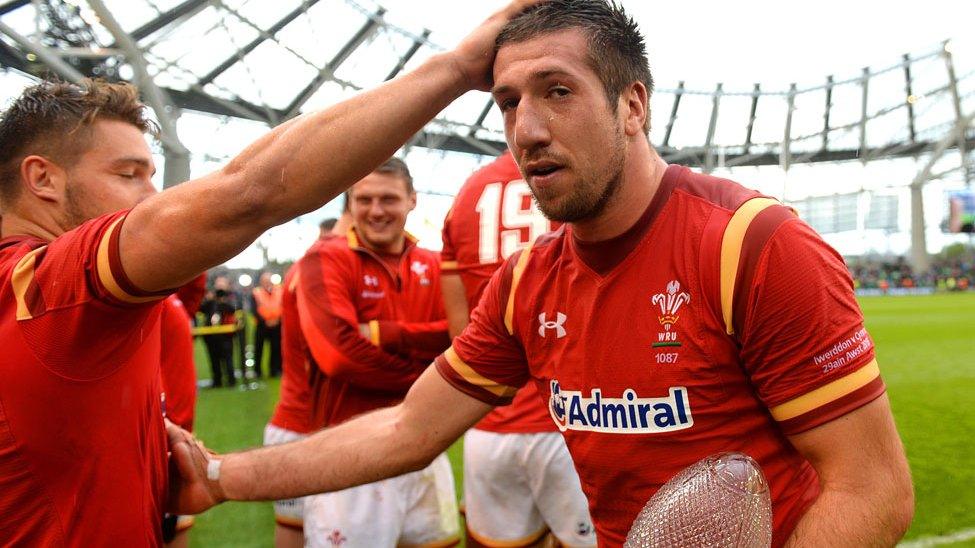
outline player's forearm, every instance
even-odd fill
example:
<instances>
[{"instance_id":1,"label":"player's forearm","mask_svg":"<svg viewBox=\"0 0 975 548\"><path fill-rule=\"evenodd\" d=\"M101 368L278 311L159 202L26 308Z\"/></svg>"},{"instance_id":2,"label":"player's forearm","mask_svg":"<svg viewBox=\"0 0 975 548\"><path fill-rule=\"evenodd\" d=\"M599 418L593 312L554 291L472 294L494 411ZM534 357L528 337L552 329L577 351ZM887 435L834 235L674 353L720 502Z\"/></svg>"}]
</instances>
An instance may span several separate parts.
<instances>
[{"instance_id":1,"label":"player's forearm","mask_svg":"<svg viewBox=\"0 0 975 548\"><path fill-rule=\"evenodd\" d=\"M386 159L439 112L467 90L450 60L449 53L434 57L411 73L317 113L306 115L279 131L273 132L249 147L227 165L224 171L232 175L239 175L245 186L259 196L265 226L271 226L317 208L368 173Z\"/></svg>"},{"instance_id":2,"label":"player's forearm","mask_svg":"<svg viewBox=\"0 0 975 548\"><path fill-rule=\"evenodd\" d=\"M329 323L335 326L330 339L326 337L307 337L309 350L322 372L329 377L372 390L402 394L410 387L422 371L426 363L418 365L409 359L387 353L360 336L352 327L342 320Z\"/></svg>"},{"instance_id":3,"label":"player's forearm","mask_svg":"<svg viewBox=\"0 0 975 548\"><path fill-rule=\"evenodd\" d=\"M137 288L150 292L178 286L198 273L239 253L267 229L321 206L389 157L428 121L468 88L448 53L434 57L411 73L325 110L307 114L278 127L248 147L220 171L156 195L133 209L123 226L120 244L123 269Z\"/></svg>"},{"instance_id":4,"label":"player's forearm","mask_svg":"<svg viewBox=\"0 0 975 548\"><path fill-rule=\"evenodd\" d=\"M319 432L302 441L226 456L221 467L220 488L226 497L233 500L273 500L341 489L394 476L422 468L492 409L450 386L432 366L421 377L411 389L403 403L397 406L372 412L333 428Z\"/></svg>"},{"instance_id":5,"label":"player's forearm","mask_svg":"<svg viewBox=\"0 0 975 548\"><path fill-rule=\"evenodd\" d=\"M376 323L378 341L381 347L394 352L408 351L415 355L429 355L431 359L446 349L450 343L447 325L447 320L439 320L431 322L402 322L381 320Z\"/></svg>"},{"instance_id":6,"label":"player's forearm","mask_svg":"<svg viewBox=\"0 0 975 548\"><path fill-rule=\"evenodd\" d=\"M220 470L220 485L229 500L273 500L339 490L420 469L445 449L445 445L432 446L419 430L406 428L401 422L400 406L373 412L295 443L264 448L225 456Z\"/></svg>"},{"instance_id":7,"label":"player's forearm","mask_svg":"<svg viewBox=\"0 0 975 548\"><path fill-rule=\"evenodd\" d=\"M904 534L909 526L913 515L913 491L909 488L896 488L892 483L886 488L876 486L868 488L861 486L824 486L821 494L797 525L785 546L791 548L818 547L893 547Z\"/></svg>"}]
</instances>

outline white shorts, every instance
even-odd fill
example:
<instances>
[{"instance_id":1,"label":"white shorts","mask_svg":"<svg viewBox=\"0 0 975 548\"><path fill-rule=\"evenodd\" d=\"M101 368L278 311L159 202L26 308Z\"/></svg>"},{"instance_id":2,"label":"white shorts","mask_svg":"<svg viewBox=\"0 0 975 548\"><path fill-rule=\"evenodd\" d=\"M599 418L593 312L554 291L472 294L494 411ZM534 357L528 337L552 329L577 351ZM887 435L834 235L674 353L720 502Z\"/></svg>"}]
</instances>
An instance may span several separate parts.
<instances>
[{"instance_id":1,"label":"white shorts","mask_svg":"<svg viewBox=\"0 0 975 548\"><path fill-rule=\"evenodd\" d=\"M449 460L445 454L441 454L425 469L380 481L336 492L306 497L304 530L306 547L378 548L402 546L444 547L456 544L459 540L459 521L453 477Z\"/></svg>"},{"instance_id":2,"label":"white shorts","mask_svg":"<svg viewBox=\"0 0 975 548\"><path fill-rule=\"evenodd\" d=\"M303 529L304 501L306 497L276 501L273 503L276 523L282 526L299 529ZM287 443L305 438L308 435L281 428L271 424L267 424L264 431L264 439L263 444L266 446Z\"/></svg>"},{"instance_id":3,"label":"white shorts","mask_svg":"<svg viewBox=\"0 0 975 548\"><path fill-rule=\"evenodd\" d=\"M549 530L564 546L596 546L595 532L577 473L561 434L557 432L531 433L527 434L499 433L471 429L464 436L464 496L468 533L474 539L485 546L526 546L537 542Z\"/></svg>"}]
</instances>

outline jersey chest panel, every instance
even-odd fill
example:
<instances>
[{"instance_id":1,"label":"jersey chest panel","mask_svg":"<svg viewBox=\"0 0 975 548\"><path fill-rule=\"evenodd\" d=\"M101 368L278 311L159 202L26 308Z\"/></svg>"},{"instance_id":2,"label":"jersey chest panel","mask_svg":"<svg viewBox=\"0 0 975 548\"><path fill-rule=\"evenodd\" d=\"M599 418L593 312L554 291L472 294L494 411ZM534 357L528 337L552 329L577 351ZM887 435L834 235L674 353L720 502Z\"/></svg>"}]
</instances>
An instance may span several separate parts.
<instances>
[{"instance_id":1,"label":"jersey chest panel","mask_svg":"<svg viewBox=\"0 0 975 548\"><path fill-rule=\"evenodd\" d=\"M578 260L564 241L557 266L537 272L527 271L521 287L532 288L516 296L518 338L522 341L528 364L555 423L570 441L575 435L599 435L599 439L640 437L639 445L678 440L711 443L725 436L727 429L743 412L755 419L762 414L740 366L734 360L734 342L726 336L699 278L701 224L682 222L671 210L671 222L657 223L650 235L606 277L599 277ZM677 248L664 242L688 242ZM635 439L613 441L625 444L635 443Z\"/></svg>"}]
</instances>

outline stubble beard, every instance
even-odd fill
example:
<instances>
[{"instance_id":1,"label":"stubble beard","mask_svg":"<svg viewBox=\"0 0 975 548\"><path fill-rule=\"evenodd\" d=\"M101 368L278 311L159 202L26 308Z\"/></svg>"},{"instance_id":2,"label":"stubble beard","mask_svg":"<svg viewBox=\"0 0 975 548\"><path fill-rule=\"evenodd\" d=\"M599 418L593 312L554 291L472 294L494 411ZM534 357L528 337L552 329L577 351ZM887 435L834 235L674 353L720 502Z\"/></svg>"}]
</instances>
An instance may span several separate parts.
<instances>
[{"instance_id":1,"label":"stubble beard","mask_svg":"<svg viewBox=\"0 0 975 548\"><path fill-rule=\"evenodd\" d=\"M87 221L97 216L86 210L87 195L80 186L69 181L65 189L65 206L62 219L62 222L68 230L75 228Z\"/></svg>"},{"instance_id":2,"label":"stubble beard","mask_svg":"<svg viewBox=\"0 0 975 548\"><path fill-rule=\"evenodd\" d=\"M624 142L621 132L617 131L611 150L612 156L609 162L607 170L602 173L578 182L572 192L559 204L538 199L539 193L532 187L533 199L544 216L550 220L565 223L572 223L589 220L601 215L621 185L624 160ZM600 186L599 180L603 181Z\"/></svg>"}]
</instances>

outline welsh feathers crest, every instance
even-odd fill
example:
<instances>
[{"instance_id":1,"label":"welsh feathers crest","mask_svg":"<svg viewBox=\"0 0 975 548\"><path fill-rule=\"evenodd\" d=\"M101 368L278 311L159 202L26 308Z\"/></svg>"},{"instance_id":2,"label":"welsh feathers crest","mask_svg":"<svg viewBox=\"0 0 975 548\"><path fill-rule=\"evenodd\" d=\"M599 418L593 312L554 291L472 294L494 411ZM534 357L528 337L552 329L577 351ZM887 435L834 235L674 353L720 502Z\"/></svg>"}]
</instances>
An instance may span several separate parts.
<instances>
[{"instance_id":1,"label":"welsh feathers crest","mask_svg":"<svg viewBox=\"0 0 975 548\"><path fill-rule=\"evenodd\" d=\"M653 305L659 306L660 312L659 321L663 326L667 332L679 319L678 312L683 305L689 303L691 299L689 293L680 291L681 287L680 283L676 280L671 280L666 287L666 293L659 293L652 296L651 301Z\"/></svg>"}]
</instances>

